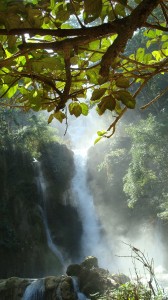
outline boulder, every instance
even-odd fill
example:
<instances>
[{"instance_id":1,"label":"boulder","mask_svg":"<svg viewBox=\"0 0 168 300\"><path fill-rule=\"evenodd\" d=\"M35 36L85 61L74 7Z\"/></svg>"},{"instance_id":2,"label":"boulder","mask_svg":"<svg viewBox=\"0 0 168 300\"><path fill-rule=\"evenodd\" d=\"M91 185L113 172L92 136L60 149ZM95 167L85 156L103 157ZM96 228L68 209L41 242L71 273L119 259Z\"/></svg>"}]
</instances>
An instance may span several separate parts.
<instances>
[{"instance_id":1,"label":"boulder","mask_svg":"<svg viewBox=\"0 0 168 300\"><path fill-rule=\"evenodd\" d=\"M117 275L113 275L108 272L110 271L98 267L98 261L96 257L90 256L89 255L80 265L76 264L70 265L67 269L67 275L72 276L77 276L78 278L79 290L83 293L88 297L92 297L93 299L92 295L98 294L102 295L106 293L108 289L109 290L119 287L119 285L128 281L130 281L128 277L122 274Z\"/></svg>"},{"instance_id":2,"label":"boulder","mask_svg":"<svg viewBox=\"0 0 168 300\"><path fill-rule=\"evenodd\" d=\"M22 299L22 297L26 288L30 283L31 285L31 280L29 279L23 279L15 277L12 277L8 279L1 279L0 282L0 299L3 300L18 300Z\"/></svg>"},{"instance_id":3,"label":"boulder","mask_svg":"<svg viewBox=\"0 0 168 300\"><path fill-rule=\"evenodd\" d=\"M67 272L66 270L67 275L71 276L75 276L78 277L82 269L81 265L77 264L72 264L71 266L70 264L67 268Z\"/></svg>"},{"instance_id":4,"label":"boulder","mask_svg":"<svg viewBox=\"0 0 168 300\"><path fill-rule=\"evenodd\" d=\"M88 268L86 269L98 268L98 259L96 257L92 256L87 256L89 257L86 257L84 261L81 263L81 267Z\"/></svg>"}]
</instances>

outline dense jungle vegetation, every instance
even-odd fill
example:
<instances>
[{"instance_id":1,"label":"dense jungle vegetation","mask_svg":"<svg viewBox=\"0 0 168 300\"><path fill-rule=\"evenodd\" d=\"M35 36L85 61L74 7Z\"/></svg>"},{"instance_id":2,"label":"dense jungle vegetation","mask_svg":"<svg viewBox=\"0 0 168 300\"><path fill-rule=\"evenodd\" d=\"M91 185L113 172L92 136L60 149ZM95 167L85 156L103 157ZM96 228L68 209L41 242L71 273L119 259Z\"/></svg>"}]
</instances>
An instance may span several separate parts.
<instances>
[{"instance_id":1,"label":"dense jungle vegetation","mask_svg":"<svg viewBox=\"0 0 168 300\"><path fill-rule=\"evenodd\" d=\"M128 227L124 227L124 222L130 222L130 228L135 220L151 220L151 223L160 220L163 227L163 236L167 248L168 192L168 173L167 169L168 159L167 147L168 129L167 79L168 61L168 0L58 0L0 0L0 136L1 188L0 227L2 234L0 239L1 255L9 259L8 267L15 266L15 258L11 260L11 250L19 250L17 259L22 262L26 274L25 248L27 262L30 251L34 251L34 261L37 261L37 267L45 262L46 269L55 264L55 259L46 249L46 239L40 214L35 202L39 197L33 178L38 176L31 165L37 160L42 162L45 176L50 183L48 211L50 215L50 223L56 243L61 245L64 252L69 246L69 254L76 256L75 251L79 252L79 244L75 249L72 235L80 237L82 229L75 209L69 205L71 201L69 193L70 182L74 175L73 154L65 148L62 136L57 128L50 125L57 120L64 126L64 133L68 133L68 126L71 116L78 118L83 116L87 117L91 109L96 109L98 117L105 119L105 130L101 128L97 133L96 146L89 150L88 181L98 207L104 206L108 214L107 223L113 222L110 209L114 206L112 217L117 216L122 225L116 229L116 234L127 234ZM142 288L137 292L135 286L125 285L114 295L115 299L140 299L151 299L151 294ZM23 223L22 229L33 223L37 230L30 234L25 243L23 231L21 241L17 235ZM72 233L68 226L67 209L73 225ZM60 229L57 237L54 231L55 223L55 212L57 212L56 225ZM41 246L41 240L43 249L41 259L37 248ZM27 224L23 218L20 223L20 216L25 212ZM60 220L64 225L65 238L61 229ZM44 273L44 269L39 269L39 276ZM28 274L32 275L34 271L33 267ZM66 145L69 139L65 134ZM139 231L134 227L135 235ZM6 271L5 276L12 275ZM6 268L5 260L2 268ZM104 198L102 203L102 190ZM104 143L98 142L105 139ZM23 192L18 191L22 187Z\"/></svg>"}]
</instances>

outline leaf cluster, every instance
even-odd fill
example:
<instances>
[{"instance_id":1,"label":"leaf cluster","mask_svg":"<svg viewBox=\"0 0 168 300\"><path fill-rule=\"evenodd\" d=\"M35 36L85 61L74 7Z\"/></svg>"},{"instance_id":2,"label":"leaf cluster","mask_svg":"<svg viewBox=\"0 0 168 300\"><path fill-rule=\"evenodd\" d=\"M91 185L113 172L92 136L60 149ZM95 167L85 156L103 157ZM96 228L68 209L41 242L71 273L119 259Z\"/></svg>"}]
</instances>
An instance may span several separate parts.
<instances>
[{"instance_id":1,"label":"leaf cluster","mask_svg":"<svg viewBox=\"0 0 168 300\"><path fill-rule=\"evenodd\" d=\"M1 106L14 107L19 107L28 112L31 108L35 111L46 110L50 113L48 123L55 119L60 122L67 121L68 110L74 117L87 116L90 108L95 105L100 116L108 110L117 118L109 127L105 136L110 136L114 133L116 125L127 109L135 109L137 96L150 79L158 74L163 74L167 72L167 4L165 0L159 5L160 0L144 0L140 1L134 0L83 0L57 1L51 0L15 1L1 1L0 8L0 90ZM146 28L144 32L146 43L145 47L137 47L132 54L125 51L127 43L141 27Z\"/></svg>"}]
</instances>

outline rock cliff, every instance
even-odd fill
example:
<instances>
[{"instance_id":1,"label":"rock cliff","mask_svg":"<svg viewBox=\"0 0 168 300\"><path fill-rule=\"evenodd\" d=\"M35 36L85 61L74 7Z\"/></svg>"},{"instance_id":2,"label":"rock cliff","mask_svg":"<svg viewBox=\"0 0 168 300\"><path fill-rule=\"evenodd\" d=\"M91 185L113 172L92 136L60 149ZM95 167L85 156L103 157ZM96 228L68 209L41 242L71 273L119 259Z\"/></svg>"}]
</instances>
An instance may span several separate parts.
<instances>
[{"instance_id":1,"label":"rock cliff","mask_svg":"<svg viewBox=\"0 0 168 300\"><path fill-rule=\"evenodd\" d=\"M25 277L40 277L52 274L61 274L62 268L58 259L48 247L44 225L40 208L42 196L38 184L38 177L37 164L29 154L16 147L9 145L0 151L0 253L0 278L7 278L12 276ZM81 225L78 219L78 214L69 199L69 191L71 179L74 173L73 156L72 152L64 145L54 142L47 145L41 143L40 156L39 162L42 168L45 179L47 183L47 206L46 204L48 222L53 240L58 245L63 252L66 248L66 258L71 257L73 252L77 255L79 248ZM77 237L74 251L74 236Z\"/></svg>"}]
</instances>

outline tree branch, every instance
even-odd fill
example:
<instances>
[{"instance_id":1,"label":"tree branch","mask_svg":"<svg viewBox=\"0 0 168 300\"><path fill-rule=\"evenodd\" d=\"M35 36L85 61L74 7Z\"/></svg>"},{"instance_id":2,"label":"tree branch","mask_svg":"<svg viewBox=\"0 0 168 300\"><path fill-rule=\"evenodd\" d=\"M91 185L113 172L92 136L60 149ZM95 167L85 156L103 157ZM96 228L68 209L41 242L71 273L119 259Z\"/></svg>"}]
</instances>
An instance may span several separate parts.
<instances>
[{"instance_id":1,"label":"tree branch","mask_svg":"<svg viewBox=\"0 0 168 300\"><path fill-rule=\"evenodd\" d=\"M144 110L154 103L155 102L160 98L168 91L168 87L166 87L163 91L148 103L140 108L143 110Z\"/></svg>"},{"instance_id":2,"label":"tree branch","mask_svg":"<svg viewBox=\"0 0 168 300\"><path fill-rule=\"evenodd\" d=\"M114 135L116 128L116 126L118 122L127 110L127 107L124 107L124 108L121 112L116 118L112 124L111 124L107 130L108 131L112 130L112 133L109 135L104 135L104 137L109 138L113 135Z\"/></svg>"},{"instance_id":3,"label":"tree branch","mask_svg":"<svg viewBox=\"0 0 168 300\"><path fill-rule=\"evenodd\" d=\"M133 35L134 32L144 24L149 15L153 10L159 4L160 0L143 0L132 12L128 17L123 18L119 28L117 32L118 36L115 40L113 44L109 47L104 55L103 55L101 64L100 75L107 77L109 73L109 69L112 64L113 63L114 63L119 54L123 52L128 41Z\"/></svg>"},{"instance_id":4,"label":"tree branch","mask_svg":"<svg viewBox=\"0 0 168 300\"><path fill-rule=\"evenodd\" d=\"M96 26L86 28L86 27L81 28L69 29L52 29L32 28L18 28L9 30L5 29L0 29L0 35L4 35L8 36L13 35L20 35L29 34L30 36L31 37L37 35L43 36L48 35L56 37L65 38L63 37L88 36L96 37L99 36L103 36L111 34L117 33L118 29L118 21L120 20L114 20L113 22L109 23L107 23Z\"/></svg>"},{"instance_id":5,"label":"tree branch","mask_svg":"<svg viewBox=\"0 0 168 300\"><path fill-rule=\"evenodd\" d=\"M20 78L21 77L17 78L9 85L7 89L0 97L1 98L3 98L10 89Z\"/></svg>"},{"instance_id":6,"label":"tree branch","mask_svg":"<svg viewBox=\"0 0 168 300\"><path fill-rule=\"evenodd\" d=\"M65 104L69 98L69 94L71 86L72 78L71 78L70 61L70 47L68 50L67 48L65 52L64 50L64 59L66 74L66 82L63 93L62 94L60 98L60 102L56 108L56 112L65 107Z\"/></svg>"},{"instance_id":7,"label":"tree branch","mask_svg":"<svg viewBox=\"0 0 168 300\"><path fill-rule=\"evenodd\" d=\"M160 3L161 8L165 19L167 24L168 24L168 18L167 14L166 9L163 3Z\"/></svg>"},{"instance_id":8,"label":"tree branch","mask_svg":"<svg viewBox=\"0 0 168 300\"><path fill-rule=\"evenodd\" d=\"M53 90L54 91L61 97L62 97L62 94L60 90L56 88L55 84L52 80L45 76L40 75L33 73L29 73L19 72L17 73L21 75L20 76L29 78L38 80L39 81L51 87Z\"/></svg>"},{"instance_id":9,"label":"tree branch","mask_svg":"<svg viewBox=\"0 0 168 300\"><path fill-rule=\"evenodd\" d=\"M64 51L65 48L69 48L69 47L73 48L82 44L82 45L88 43L93 40L93 37L74 37L76 38L72 38L66 39L62 41L51 42L31 43L25 43L18 46L20 50L24 50L27 49L31 50L44 49L50 49L60 51Z\"/></svg>"},{"instance_id":10,"label":"tree branch","mask_svg":"<svg viewBox=\"0 0 168 300\"><path fill-rule=\"evenodd\" d=\"M166 27L164 27L160 25L153 24L146 22L145 21L144 26L147 28L151 28L160 30L166 32L168 32L168 28Z\"/></svg>"}]
</instances>

